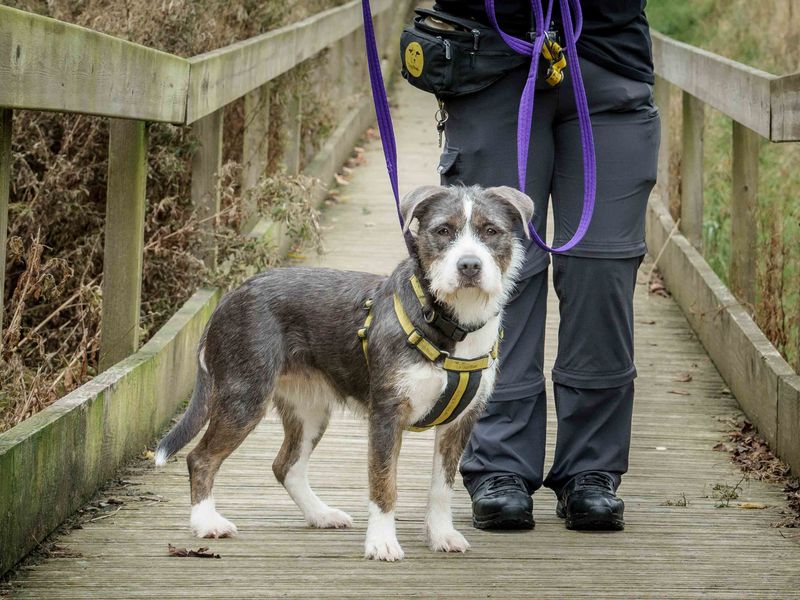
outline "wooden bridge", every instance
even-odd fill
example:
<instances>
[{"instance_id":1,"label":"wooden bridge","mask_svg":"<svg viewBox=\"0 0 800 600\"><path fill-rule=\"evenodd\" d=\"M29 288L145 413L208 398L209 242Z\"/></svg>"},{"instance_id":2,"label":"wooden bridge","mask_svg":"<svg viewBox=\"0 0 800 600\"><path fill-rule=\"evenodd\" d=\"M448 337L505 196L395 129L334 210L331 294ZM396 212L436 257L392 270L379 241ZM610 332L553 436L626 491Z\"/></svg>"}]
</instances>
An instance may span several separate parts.
<instances>
[{"instance_id":1,"label":"wooden bridge","mask_svg":"<svg viewBox=\"0 0 800 600\"><path fill-rule=\"evenodd\" d=\"M141 270L146 120L191 124L200 143L193 162L192 199L211 216L220 208L216 177L221 159L223 107L246 95L247 120L245 187L264 171L257 138L264 130L263 98L272 79L326 48L342 74L335 92L359 97L305 171L328 182L373 119L360 52L359 2L351 2L300 23L188 61L37 16L0 7L0 181L0 253L4 252L12 110L20 108L111 116L107 235L104 281L103 330L105 370L93 380L0 437L0 572L7 571L78 509L82 516L60 532L52 556L22 563L1 592L18 599L207 598L311 597L316 598L800 598L800 544L796 535L771 526L780 519L785 497L777 486L743 478L726 453L713 450L741 408L797 474L800 469L800 380L753 323L746 309L753 297L755 239L746 224L756 198L758 138L783 141L800 139L800 78L771 76L656 34L657 98L663 107L676 87L684 94L681 196L670 198L679 228L658 193L652 197L647 218L650 256L643 266L636 295L637 396L630 470L620 491L626 502L626 531L614 534L569 532L554 514L555 500L546 489L535 495L535 531L493 534L471 528L468 495L456 489L454 522L473 544L467 555L432 554L425 546L423 524L432 448L431 434L406 434L400 463L398 533L408 558L400 564L378 564L361 559L366 522L366 425L346 415L337 415L312 460L310 478L323 499L355 516L353 530L307 529L298 510L270 473L270 464L281 442L281 426L270 416L222 467L216 489L217 507L237 524L241 535L230 540L193 540L188 529L189 490L183 453L162 470L134 457L162 431L192 387L196 341L220 294L202 289L141 349L136 338ZM365 142L365 165L357 168L336 205L323 213L325 253L304 262L387 273L404 254L377 140ZM718 280L699 253L702 206L702 109L704 102L734 118L734 295ZM437 150L432 98L400 83L396 88L395 112L403 190L436 181ZM373 1L387 72L394 68L396 38L410 4L405 0ZM648 295L648 275L655 257L673 297ZM194 549L208 545L220 560L169 557L167 545ZM554 356L557 308L551 305L547 350L550 365ZM283 239L278 225L261 222L251 234ZM298 103L288 107L290 139L299 139ZM289 144L285 164L296 171L300 144ZM662 162L660 191L669 190L667 161ZM213 262L213 246L203 254Z\"/></svg>"}]
</instances>

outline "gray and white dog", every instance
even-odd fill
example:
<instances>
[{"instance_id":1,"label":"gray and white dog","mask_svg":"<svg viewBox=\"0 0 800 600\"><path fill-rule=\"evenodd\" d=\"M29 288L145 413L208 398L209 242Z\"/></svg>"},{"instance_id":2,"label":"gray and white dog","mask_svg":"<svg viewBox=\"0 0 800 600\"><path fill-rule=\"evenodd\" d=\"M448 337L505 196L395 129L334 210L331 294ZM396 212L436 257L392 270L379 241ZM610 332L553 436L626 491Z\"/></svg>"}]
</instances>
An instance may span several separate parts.
<instances>
[{"instance_id":1,"label":"gray and white dog","mask_svg":"<svg viewBox=\"0 0 800 600\"><path fill-rule=\"evenodd\" d=\"M286 435L272 469L312 527L337 528L352 526L351 516L322 502L310 488L307 475L309 457L325 431L333 406L353 399L368 416L369 518L365 544L366 558L392 561L404 558L395 533L396 466L403 430L428 414L447 385L447 375L438 361L431 361L409 343L393 305L397 297L418 331L446 355L469 359L489 355L498 337L503 306L512 290L524 253L518 235L533 216L532 199L511 187L428 187L413 191L402 199L400 210L415 239L416 256L404 260L389 277L366 273L304 268L274 269L256 276L225 296L213 314L199 343L197 384L185 415L157 446L156 463L162 465L210 422L203 438L187 456L191 489L191 527L198 537L224 537L236 534L236 527L216 511L211 490L218 468L262 419L271 400L281 417ZM458 463L475 421L493 387L497 368L494 359L484 371L472 402L451 422L436 427L432 478L426 524L431 550L465 552L470 544L452 525L450 499ZM454 341L424 318L434 308L468 331L461 341ZM368 361L356 332L364 325L366 300L372 299L373 320L369 330ZM415 274L424 289L424 308L408 281Z\"/></svg>"}]
</instances>

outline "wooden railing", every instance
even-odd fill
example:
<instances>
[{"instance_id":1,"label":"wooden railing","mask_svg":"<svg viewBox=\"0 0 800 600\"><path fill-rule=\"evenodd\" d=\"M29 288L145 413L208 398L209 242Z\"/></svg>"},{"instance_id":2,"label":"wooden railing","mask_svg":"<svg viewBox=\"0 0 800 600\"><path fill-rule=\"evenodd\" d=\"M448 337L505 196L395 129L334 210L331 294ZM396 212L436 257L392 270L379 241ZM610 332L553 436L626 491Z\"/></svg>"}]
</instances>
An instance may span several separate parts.
<instances>
[{"instance_id":1,"label":"wooden railing","mask_svg":"<svg viewBox=\"0 0 800 600\"><path fill-rule=\"evenodd\" d=\"M6 229L12 109L70 112L111 117L110 133L100 352L101 371L138 349L147 149L145 122L154 121L191 125L198 145L192 161L191 195L199 218L210 229L221 205L217 177L221 167L223 138L223 112L226 105L245 96L244 165L243 187L252 187L265 170L267 145L263 142L269 123L269 82L329 47L346 71L358 77L347 76L347 87L364 91L365 82L362 58L363 48L353 43L362 23L360 4L355 0L302 21L188 60L79 27L0 5L0 224L4 243ZM285 120L288 140L284 161L290 174L298 172L300 163L301 100L297 95L289 105ZM375 0L373 6L377 31L382 36L403 1ZM206 263L214 263L216 252L212 242L203 250ZM5 242L0 248L0 265L5 261Z\"/></svg>"},{"instance_id":2,"label":"wooden railing","mask_svg":"<svg viewBox=\"0 0 800 600\"><path fill-rule=\"evenodd\" d=\"M757 237L756 214L761 139L777 142L800 141L800 74L778 77L653 32L653 46L656 74L655 97L660 110L662 127L657 186L665 206L652 204L648 216L648 242L651 254L664 256L659 263L671 290L740 404L768 440L795 469L800 471L800 379L755 325L749 315L757 299ZM732 295L703 260L703 141L706 104L732 119L731 214L731 255L728 273ZM679 186L670 181L670 98L676 87L682 95L682 117ZM675 218L682 236L675 236Z\"/></svg>"}]
</instances>

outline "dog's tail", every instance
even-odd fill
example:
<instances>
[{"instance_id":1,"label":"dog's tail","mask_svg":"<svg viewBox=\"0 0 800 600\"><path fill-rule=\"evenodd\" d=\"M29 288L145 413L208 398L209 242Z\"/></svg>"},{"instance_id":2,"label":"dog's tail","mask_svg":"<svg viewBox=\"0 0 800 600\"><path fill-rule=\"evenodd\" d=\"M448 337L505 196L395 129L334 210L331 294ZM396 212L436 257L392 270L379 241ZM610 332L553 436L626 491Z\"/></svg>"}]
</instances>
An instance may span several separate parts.
<instances>
[{"instance_id":1,"label":"dog's tail","mask_svg":"<svg viewBox=\"0 0 800 600\"><path fill-rule=\"evenodd\" d=\"M185 446L202 428L209 419L209 398L212 385L210 376L206 369L203 359L204 347L203 342L199 355L198 366L195 386L187 409L179 421L159 443L155 455L155 466L163 466L167 460Z\"/></svg>"}]
</instances>

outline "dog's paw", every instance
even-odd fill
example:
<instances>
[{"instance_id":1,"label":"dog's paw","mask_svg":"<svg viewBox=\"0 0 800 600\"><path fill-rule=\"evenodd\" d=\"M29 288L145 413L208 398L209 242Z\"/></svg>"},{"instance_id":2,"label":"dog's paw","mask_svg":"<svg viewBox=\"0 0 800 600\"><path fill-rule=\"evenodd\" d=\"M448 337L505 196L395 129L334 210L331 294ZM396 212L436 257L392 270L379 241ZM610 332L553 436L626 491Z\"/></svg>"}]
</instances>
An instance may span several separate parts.
<instances>
[{"instance_id":1,"label":"dog's paw","mask_svg":"<svg viewBox=\"0 0 800 600\"><path fill-rule=\"evenodd\" d=\"M401 561L404 557L404 553L399 543L395 537L383 539L367 539L365 546L365 558L374 560L389 561Z\"/></svg>"},{"instance_id":2,"label":"dog's paw","mask_svg":"<svg viewBox=\"0 0 800 600\"><path fill-rule=\"evenodd\" d=\"M224 538L234 536L237 532L236 526L230 521L226 519L215 510L214 505L204 501L192 507L191 521L190 522L192 530L197 537L202 538Z\"/></svg>"},{"instance_id":3,"label":"dog's paw","mask_svg":"<svg viewBox=\"0 0 800 600\"><path fill-rule=\"evenodd\" d=\"M430 549L437 552L459 552L464 553L470 548L470 544L462 534L454 528L436 532L429 530L428 536Z\"/></svg>"},{"instance_id":4,"label":"dog's paw","mask_svg":"<svg viewBox=\"0 0 800 600\"><path fill-rule=\"evenodd\" d=\"M352 527L353 523L351 516L340 510L333 508L329 508L326 510L311 514L306 516L306 522L310 527L319 528L332 528L339 529Z\"/></svg>"}]
</instances>

